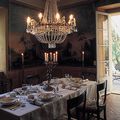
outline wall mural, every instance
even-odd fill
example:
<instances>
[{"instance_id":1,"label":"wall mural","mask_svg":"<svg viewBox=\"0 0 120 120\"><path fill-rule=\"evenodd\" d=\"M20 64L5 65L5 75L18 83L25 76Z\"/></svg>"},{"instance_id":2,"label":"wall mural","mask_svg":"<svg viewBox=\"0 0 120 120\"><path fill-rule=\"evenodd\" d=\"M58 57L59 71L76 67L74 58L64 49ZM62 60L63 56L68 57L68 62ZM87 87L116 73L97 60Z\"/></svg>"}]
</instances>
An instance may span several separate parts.
<instances>
[{"instance_id":1,"label":"wall mural","mask_svg":"<svg viewBox=\"0 0 120 120\"><path fill-rule=\"evenodd\" d=\"M84 50L84 65L87 66L93 66L93 62L95 59L96 58L95 53L95 44L96 38L95 40L95 35L88 33L84 33L79 35L78 33L74 33L70 35L68 35L67 39L62 44L58 45L57 46L56 48L52 49L48 49L47 45L43 44L42 44L39 42L37 40L33 35L25 33L11 33L9 43L9 61L10 65L9 68L12 69L16 69L22 67L22 52L24 55L24 66L27 67L33 66L44 65L44 52L49 51L58 51L59 55L58 54L59 58L58 59L59 65L64 65L77 66L81 66L82 64L82 59L83 55L82 53Z\"/></svg>"},{"instance_id":2,"label":"wall mural","mask_svg":"<svg viewBox=\"0 0 120 120\"><path fill-rule=\"evenodd\" d=\"M58 51L58 59L59 65L77 66L81 66L83 62L83 57L82 52L84 52L84 65L87 66L93 66L93 63L96 59L96 48L95 27L95 9L93 5L93 4L79 6L68 9L62 10L62 12L65 15L73 13L74 14L76 19L78 32L68 35L65 41L54 49L48 49L46 44L42 44L32 35L25 32L26 27L26 23L25 21L28 15L29 16L36 17L39 12L38 10L35 10L31 8L27 8L27 7L11 3L9 6L9 21L10 19L9 26L9 35L8 50L9 54L8 56L9 68L10 70L14 69L18 69L22 67L22 60L24 56L24 67L25 66L26 67L44 65L44 52L49 51ZM22 57L22 53L25 55L23 56Z\"/></svg>"}]
</instances>

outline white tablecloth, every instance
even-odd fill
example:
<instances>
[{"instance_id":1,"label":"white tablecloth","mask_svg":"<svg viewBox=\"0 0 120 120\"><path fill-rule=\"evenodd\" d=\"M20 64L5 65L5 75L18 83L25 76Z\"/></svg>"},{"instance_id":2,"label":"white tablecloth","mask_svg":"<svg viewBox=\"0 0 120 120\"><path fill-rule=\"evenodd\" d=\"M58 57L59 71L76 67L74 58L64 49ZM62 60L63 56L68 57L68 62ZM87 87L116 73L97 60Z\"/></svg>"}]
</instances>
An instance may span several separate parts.
<instances>
[{"instance_id":1,"label":"white tablecloth","mask_svg":"<svg viewBox=\"0 0 120 120\"><path fill-rule=\"evenodd\" d=\"M96 95L96 82L92 81L86 81L83 83L81 83L81 87L79 89L75 90L64 89L59 86L59 91L56 93L63 96L61 97L57 97L51 101L46 103L43 104L45 105L39 106L33 105L26 101L26 106L24 107L20 107L20 108L13 111L13 110L6 109L4 108L0 108L0 115L2 118L2 120L14 120L9 117L8 118L8 114L12 116L15 116L16 120L52 120L57 118L63 114L67 113L66 112L67 104L67 100L71 98L79 95L85 90L87 90L87 100L95 99ZM67 79L65 78L64 78L59 79L64 81ZM41 86L37 85L38 88L41 89ZM2 112L2 116L1 114Z\"/></svg>"}]
</instances>

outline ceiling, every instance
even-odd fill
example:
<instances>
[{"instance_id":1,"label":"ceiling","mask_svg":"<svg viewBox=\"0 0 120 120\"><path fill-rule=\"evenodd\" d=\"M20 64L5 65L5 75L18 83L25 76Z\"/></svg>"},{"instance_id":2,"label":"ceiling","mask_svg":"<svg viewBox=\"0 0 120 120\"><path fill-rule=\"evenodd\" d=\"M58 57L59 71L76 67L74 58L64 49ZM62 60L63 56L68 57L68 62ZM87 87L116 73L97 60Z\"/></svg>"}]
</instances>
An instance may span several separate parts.
<instances>
[{"instance_id":1,"label":"ceiling","mask_svg":"<svg viewBox=\"0 0 120 120\"><path fill-rule=\"evenodd\" d=\"M99 1L97 0L58 0L58 6L62 7L65 6L78 5L82 4L86 4L92 2ZM46 0L11 0L9 1L16 2L23 4L29 5L42 9L44 8L44 5Z\"/></svg>"}]
</instances>

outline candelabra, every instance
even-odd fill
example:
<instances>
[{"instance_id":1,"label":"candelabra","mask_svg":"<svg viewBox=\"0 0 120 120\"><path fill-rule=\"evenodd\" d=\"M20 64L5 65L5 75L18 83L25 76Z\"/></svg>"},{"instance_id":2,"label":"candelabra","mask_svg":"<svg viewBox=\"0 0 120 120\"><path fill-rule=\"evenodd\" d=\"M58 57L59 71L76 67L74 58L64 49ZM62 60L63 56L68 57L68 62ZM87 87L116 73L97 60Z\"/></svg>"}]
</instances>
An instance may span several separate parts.
<instances>
[{"instance_id":1,"label":"candelabra","mask_svg":"<svg viewBox=\"0 0 120 120\"><path fill-rule=\"evenodd\" d=\"M82 67L84 67L84 51L82 51Z\"/></svg>"},{"instance_id":2,"label":"candelabra","mask_svg":"<svg viewBox=\"0 0 120 120\"><path fill-rule=\"evenodd\" d=\"M47 91L51 91L54 89L52 88L54 87L50 86L50 81L52 78L53 71L55 68L57 64L58 58L58 52L56 51L57 52L52 53L54 52L46 53L44 53L45 61L46 68L47 70L46 75L47 81L48 81L46 85L44 85L43 89Z\"/></svg>"},{"instance_id":3,"label":"candelabra","mask_svg":"<svg viewBox=\"0 0 120 120\"><path fill-rule=\"evenodd\" d=\"M24 53L21 53L22 63L22 85L24 82Z\"/></svg>"}]
</instances>

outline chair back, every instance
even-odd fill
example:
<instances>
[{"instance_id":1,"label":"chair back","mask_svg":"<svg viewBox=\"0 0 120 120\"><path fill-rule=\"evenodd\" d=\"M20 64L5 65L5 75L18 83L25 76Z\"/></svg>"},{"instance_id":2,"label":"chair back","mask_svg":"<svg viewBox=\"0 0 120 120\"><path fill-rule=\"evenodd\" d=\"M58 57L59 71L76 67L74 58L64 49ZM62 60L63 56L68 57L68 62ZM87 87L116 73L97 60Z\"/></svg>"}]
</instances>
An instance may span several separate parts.
<instances>
[{"instance_id":1,"label":"chair back","mask_svg":"<svg viewBox=\"0 0 120 120\"><path fill-rule=\"evenodd\" d=\"M25 78L25 83L28 84L32 85L37 84L40 82L40 78L39 75L27 75Z\"/></svg>"},{"instance_id":2,"label":"chair back","mask_svg":"<svg viewBox=\"0 0 120 120\"><path fill-rule=\"evenodd\" d=\"M0 94L7 92L12 90L12 80L7 78L7 77L4 72L0 72Z\"/></svg>"},{"instance_id":3,"label":"chair back","mask_svg":"<svg viewBox=\"0 0 120 120\"><path fill-rule=\"evenodd\" d=\"M104 81L104 82L97 84L97 106L104 105L106 104L106 99L107 85L107 80Z\"/></svg>"},{"instance_id":4,"label":"chair back","mask_svg":"<svg viewBox=\"0 0 120 120\"><path fill-rule=\"evenodd\" d=\"M68 119L70 120L71 116L71 111L74 107L76 110L76 115L77 113L77 108L82 102L83 107L82 105L83 109L84 110L85 110L86 100L86 92L85 90L82 94L76 97L72 98L67 101L67 109Z\"/></svg>"}]
</instances>

